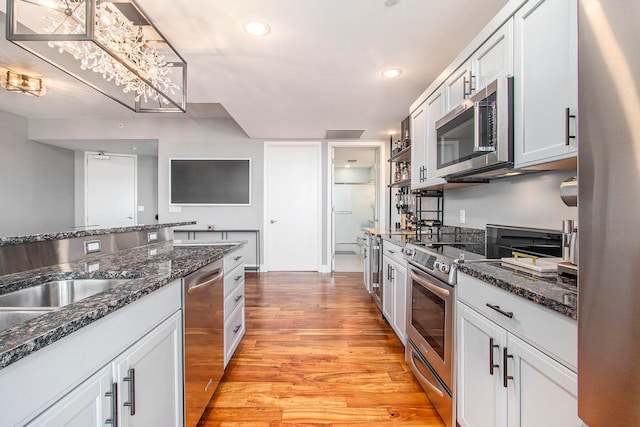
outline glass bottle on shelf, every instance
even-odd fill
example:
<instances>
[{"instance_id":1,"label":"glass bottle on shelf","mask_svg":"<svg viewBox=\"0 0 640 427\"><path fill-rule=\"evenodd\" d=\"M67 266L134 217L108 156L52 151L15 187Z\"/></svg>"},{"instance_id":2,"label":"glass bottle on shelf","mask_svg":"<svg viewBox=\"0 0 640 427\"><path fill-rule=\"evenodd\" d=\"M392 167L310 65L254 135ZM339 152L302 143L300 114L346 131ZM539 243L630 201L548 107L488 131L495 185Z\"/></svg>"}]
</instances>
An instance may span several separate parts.
<instances>
[{"instance_id":1,"label":"glass bottle on shelf","mask_svg":"<svg viewBox=\"0 0 640 427\"><path fill-rule=\"evenodd\" d=\"M403 149L408 147L411 146L411 140L409 137L409 132L407 129L405 132L405 136L403 141L402 144Z\"/></svg>"},{"instance_id":2,"label":"glass bottle on shelf","mask_svg":"<svg viewBox=\"0 0 640 427\"><path fill-rule=\"evenodd\" d=\"M399 161L397 164L396 162L395 180L395 182L397 182L401 180L401 167Z\"/></svg>"}]
</instances>

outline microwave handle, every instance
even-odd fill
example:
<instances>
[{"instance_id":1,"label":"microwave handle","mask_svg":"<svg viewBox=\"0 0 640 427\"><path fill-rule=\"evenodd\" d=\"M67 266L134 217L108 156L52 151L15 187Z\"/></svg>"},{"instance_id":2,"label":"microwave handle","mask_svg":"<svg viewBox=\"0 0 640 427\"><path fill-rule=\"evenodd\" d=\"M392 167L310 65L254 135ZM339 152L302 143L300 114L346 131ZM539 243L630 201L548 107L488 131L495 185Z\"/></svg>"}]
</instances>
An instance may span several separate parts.
<instances>
[{"instance_id":1,"label":"microwave handle","mask_svg":"<svg viewBox=\"0 0 640 427\"><path fill-rule=\"evenodd\" d=\"M496 108L494 103L481 101L479 102L475 102L473 106L474 110L474 152L488 152L496 150ZM487 139L486 144L483 144L483 139L481 136L483 122L481 114L481 109L487 109L486 113L489 118L485 121L490 128L488 131L489 136Z\"/></svg>"}]
</instances>

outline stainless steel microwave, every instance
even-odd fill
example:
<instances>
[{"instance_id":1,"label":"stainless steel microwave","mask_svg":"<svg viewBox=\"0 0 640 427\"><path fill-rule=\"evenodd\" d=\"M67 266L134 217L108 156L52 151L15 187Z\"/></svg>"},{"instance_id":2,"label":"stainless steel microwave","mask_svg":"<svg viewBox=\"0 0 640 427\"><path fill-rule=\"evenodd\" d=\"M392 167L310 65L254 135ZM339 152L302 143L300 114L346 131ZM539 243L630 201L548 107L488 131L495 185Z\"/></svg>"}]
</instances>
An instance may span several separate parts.
<instances>
[{"instance_id":1,"label":"stainless steel microwave","mask_svg":"<svg viewBox=\"0 0 640 427\"><path fill-rule=\"evenodd\" d=\"M468 99L463 101L449 113L436 122L437 148L437 176L446 178L449 182L487 179L513 168L513 77L501 77L486 86Z\"/></svg>"}]
</instances>

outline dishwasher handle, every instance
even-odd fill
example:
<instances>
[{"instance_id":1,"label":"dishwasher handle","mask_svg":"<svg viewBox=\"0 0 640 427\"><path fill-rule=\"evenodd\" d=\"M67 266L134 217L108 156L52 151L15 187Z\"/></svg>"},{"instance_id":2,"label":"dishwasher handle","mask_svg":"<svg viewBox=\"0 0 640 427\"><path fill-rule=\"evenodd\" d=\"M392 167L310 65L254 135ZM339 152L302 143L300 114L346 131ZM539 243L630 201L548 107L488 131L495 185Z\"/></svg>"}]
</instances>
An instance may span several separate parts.
<instances>
[{"instance_id":1,"label":"dishwasher handle","mask_svg":"<svg viewBox=\"0 0 640 427\"><path fill-rule=\"evenodd\" d=\"M203 278L207 280L197 282L189 285L187 292L190 295L200 292L204 290L218 280L223 276L224 272L222 268L218 268Z\"/></svg>"}]
</instances>

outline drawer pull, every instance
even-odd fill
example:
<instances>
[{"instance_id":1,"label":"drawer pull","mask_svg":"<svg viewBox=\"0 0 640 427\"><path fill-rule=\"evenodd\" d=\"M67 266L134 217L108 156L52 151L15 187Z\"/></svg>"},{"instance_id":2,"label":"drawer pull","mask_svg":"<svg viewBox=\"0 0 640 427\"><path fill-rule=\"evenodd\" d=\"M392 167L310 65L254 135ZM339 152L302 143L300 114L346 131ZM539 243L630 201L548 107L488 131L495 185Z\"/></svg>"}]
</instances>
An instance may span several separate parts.
<instances>
[{"instance_id":1,"label":"drawer pull","mask_svg":"<svg viewBox=\"0 0 640 427\"><path fill-rule=\"evenodd\" d=\"M118 425L118 413L117 392L117 383L112 383L111 390L105 393L105 397L111 398L111 418L105 419L104 423L109 424L115 427L119 426Z\"/></svg>"},{"instance_id":2,"label":"drawer pull","mask_svg":"<svg viewBox=\"0 0 640 427\"><path fill-rule=\"evenodd\" d=\"M237 334L240 329L241 329L242 325L243 324L238 324L240 325L235 326L233 330L234 334Z\"/></svg>"},{"instance_id":3,"label":"drawer pull","mask_svg":"<svg viewBox=\"0 0 640 427\"><path fill-rule=\"evenodd\" d=\"M499 345L494 344L494 338L490 338L489 342L490 360L490 370L489 368L490 375L494 375L494 368L498 368L500 365L494 363L494 350L495 348L499 348Z\"/></svg>"},{"instance_id":4,"label":"drawer pull","mask_svg":"<svg viewBox=\"0 0 640 427\"><path fill-rule=\"evenodd\" d=\"M235 258L234 256L234 261L237 261L241 259L243 257L241 256L236 256Z\"/></svg>"},{"instance_id":5,"label":"drawer pull","mask_svg":"<svg viewBox=\"0 0 640 427\"><path fill-rule=\"evenodd\" d=\"M486 306L492 309L509 318L513 318L514 314L513 312L507 312L501 309L500 306L496 305L491 305L493 304L486 303Z\"/></svg>"},{"instance_id":6,"label":"drawer pull","mask_svg":"<svg viewBox=\"0 0 640 427\"><path fill-rule=\"evenodd\" d=\"M123 382L124 381L129 383L129 397L130 401L124 402L122 406L129 407L131 416L134 416L136 412L135 403L135 369L131 367L128 371L128 375L123 378Z\"/></svg>"},{"instance_id":7,"label":"drawer pull","mask_svg":"<svg viewBox=\"0 0 640 427\"><path fill-rule=\"evenodd\" d=\"M243 295L241 294L237 296L234 300L236 302L240 301L243 297Z\"/></svg>"},{"instance_id":8,"label":"drawer pull","mask_svg":"<svg viewBox=\"0 0 640 427\"><path fill-rule=\"evenodd\" d=\"M512 379L513 381L514 377L510 375L508 375L508 360L509 358L513 359L514 357L513 355L509 355L508 353L508 349L505 347L503 350L503 385L506 389L508 386L508 380Z\"/></svg>"},{"instance_id":9,"label":"drawer pull","mask_svg":"<svg viewBox=\"0 0 640 427\"><path fill-rule=\"evenodd\" d=\"M235 277L234 280L236 282L243 278L243 276L241 275L239 275Z\"/></svg>"}]
</instances>

